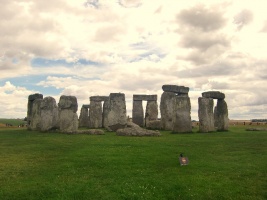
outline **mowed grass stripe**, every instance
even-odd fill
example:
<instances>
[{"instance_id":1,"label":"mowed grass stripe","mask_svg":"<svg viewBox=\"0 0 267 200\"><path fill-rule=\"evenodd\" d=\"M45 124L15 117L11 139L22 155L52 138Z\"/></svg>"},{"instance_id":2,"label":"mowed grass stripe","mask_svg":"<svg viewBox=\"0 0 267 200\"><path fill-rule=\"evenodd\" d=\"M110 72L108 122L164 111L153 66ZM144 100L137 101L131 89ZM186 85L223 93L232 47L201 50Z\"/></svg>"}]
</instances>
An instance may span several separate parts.
<instances>
[{"instance_id":1,"label":"mowed grass stripe","mask_svg":"<svg viewBox=\"0 0 267 200\"><path fill-rule=\"evenodd\" d=\"M250 132L241 127L231 127L229 132L218 132L203 134L198 133L188 134L173 134L164 130L161 137L122 137L108 132L104 135L68 135L57 133L42 133L20 129L0 129L0 199L266 199L267 183L267 132L261 131ZM180 167L178 159L180 152L189 157L189 165Z\"/></svg>"}]
</instances>

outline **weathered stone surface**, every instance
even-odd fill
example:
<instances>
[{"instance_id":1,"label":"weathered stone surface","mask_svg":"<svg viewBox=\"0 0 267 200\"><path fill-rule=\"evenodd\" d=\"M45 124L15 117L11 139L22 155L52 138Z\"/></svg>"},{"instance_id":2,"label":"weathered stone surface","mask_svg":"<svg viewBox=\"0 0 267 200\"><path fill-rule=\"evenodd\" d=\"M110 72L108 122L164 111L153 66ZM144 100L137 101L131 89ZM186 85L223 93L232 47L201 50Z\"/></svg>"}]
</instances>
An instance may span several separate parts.
<instances>
[{"instance_id":1,"label":"weathered stone surface","mask_svg":"<svg viewBox=\"0 0 267 200\"><path fill-rule=\"evenodd\" d=\"M80 111L79 122L79 127L89 127L89 105L83 105Z\"/></svg>"},{"instance_id":2,"label":"weathered stone surface","mask_svg":"<svg viewBox=\"0 0 267 200\"><path fill-rule=\"evenodd\" d=\"M176 97L175 93L171 92L163 92L162 96L161 97L160 107L161 117L161 121L162 129L165 130L172 130L173 124L173 118L174 102L174 98Z\"/></svg>"},{"instance_id":3,"label":"weathered stone surface","mask_svg":"<svg viewBox=\"0 0 267 200\"><path fill-rule=\"evenodd\" d=\"M182 94L188 94L189 90L189 87L182 86L172 85L163 85L162 88L164 92L171 92L179 94L181 93Z\"/></svg>"},{"instance_id":4,"label":"weathered stone surface","mask_svg":"<svg viewBox=\"0 0 267 200\"><path fill-rule=\"evenodd\" d=\"M105 101L110 97L106 96L91 96L90 98L90 102L93 101Z\"/></svg>"},{"instance_id":5,"label":"weathered stone surface","mask_svg":"<svg viewBox=\"0 0 267 200\"><path fill-rule=\"evenodd\" d=\"M225 98L225 94L218 91L207 91L209 92L204 92L202 93L202 97L208 98L219 99L224 99Z\"/></svg>"},{"instance_id":6,"label":"weathered stone surface","mask_svg":"<svg viewBox=\"0 0 267 200\"><path fill-rule=\"evenodd\" d=\"M183 133L192 132L191 112L191 106L190 99L189 97L181 96L176 96L174 102L173 122L173 127L172 132L175 133Z\"/></svg>"},{"instance_id":7,"label":"weathered stone surface","mask_svg":"<svg viewBox=\"0 0 267 200\"><path fill-rule=\"evenodd\" d=\"M78 122L77 109L78 105L76 97L72 96L66 96L64 95L60 97L60 100L58 104L59 108L59 127L61 132L68 133L77 133L78 127Z\"/></svg>"},{"instance_id":8,"label":"weathered stone surface","mask_svg":"<svg viewBox=\"0 0 267 200\"><path fill-rule=\"evenodd\" d=\"M198 99L199 111L198 109L199 123L199 132L211 132L215 130L214 125L214 121L213 104L213 99L211 98L199 97Z\"/></svg>"},{"instance_id":9,"label":"weathered stone surface","mask_svg":"<svg viewBox=\"0 0 267 200\"><path fill-rule=\"evenodd\" d=\"M217 100L217 104L214 111L215 127L216 127L218 131L227 131L229 126L228 111L227 105L226 101L222 99L223 100L218 99L220 100Z\"/></svg>"},{"instance_id":10,"label":"weathered stone surface","mask_svg":"<svg viewBox=\"0 0 267 200\"><path fill-rule=\"evenodd\" d=\"M128 122L127 125L127 127L120 129L117 130L116 133L118 136L159 136L161 135L159 131L155 131L144 129L139 126L138 125L131 122Z\"/></svg>"},{"instance_id":11,"label":"weathered stone surface","mask_svg":"<svg viewBox=\"0 0 267 200\"><path fill-rule=\"evenodd\" d=\"M148 127L150 121L154 121L158 119L158 106L157 101L147 101L146 109L145 118L145 126Z\"/></svg>"},{"instance_id":12,"label":"weathered stone surface","mask_svg":"<svg viewBox=\"0 0 267 200\"><path fill-rule=\"evenodd\" d=\"M92 128L99 128L103 127L103 120L102 116L103 118L102 109L102 105L101 101L90 101L89 118L89 127Z\"/></svg>"},{"instance_id":13,"label":"weathered stone surface","mask_svg":"<svg viewBox=\"0 0 267 200\"><path fill-rule=\"evenodd\" d=\"M103 130L99 129L91 129L87 130L78 130L77 132L78 134L82 134L97 135L104 135L105 134Z\"/></svg>"},{"instance_id":14,"label":"weathered stone surface","mask_svg":"<svg viewBox=\"0 0 267 200\"><path fill-rule=\"evenodd\" d=\"M144 112L143 108L142 101L138 100L134 100L133 102L132 117L132 122L142 127L144 126Z\"/></svg>"},{"instance_id":15,"label":"weathered stone surface","mask_svg":"<svg viewBox=\"0 0 267 200\"><path fill-rule=\"evenodd\" d=\"M28 129L32 129L30 128L31 126L31 121L32 111L33 103L35 99L43 99L43 95L38 93L30 95L28 97L27 114L27 123Z\"/></svg>"},{"instance_id":16,"label":"weathered stone surface","mask_svg":"<svg viewBox=\"0 0 267 200\"><path fill-rule=\"evenodd\" d=\"M148 121L146 125L146 128L155 130L159 130L162 129L161 120L150 120L152 121Z\"/></svg>"},{"instance_id":17,"label":"weathered stone surface","mask_svg":"<svg viewBox=\"0 0 267 200\"><path fill-rule=\"evenodd\" d=\"M77 98L74 96L68 96L62 95L60 98L58 105L58 106L61 110L65 109L72 110L75 114L77 111L78 107Z\"/></svg>"},{"instance_id":18,"label":"weathered stone surface","mask_svg":"<svg viewBox=\"0 0 267 200\"><path fill-rule=\"evenodd\" d=\"M56 102L56 100L52 97L46 97L41 101L40 110L40 116L41 114L40 121L40 130L43 131L47 131L54 130L58 128L59 128L58 119L58 108Z\"/></svg>"},{"instance_id":19,"label":"weathered stone surface","mask_svg":"<svg viewBox=\"0 0 267 200\"><path fill-rule=\"evenodd\" d=\"M118 128L122 127L126 127L127 123L126 109L125 94L121 93L111 93L109 97L109 99L105 106L104 120L105 126L108 130L116 131Z\"/></svg>"},{"instance_id":20,"label":"weathered stone surface","mask_svg":"<svg viewBox=\"0 0 267 200\"><path fill-rule=\"evenodd\" d=\"M110 103L109 98L105 100L103 104L103 114L102 112L103 116L103 127L107 128L108 126L108 120L109 106L109 101ZM112 129L108 130L111 131L111 130Z\"/></svg>"},{"instance_id":21,"label":"weathered stone surface","mask_svg":"<svg viewBox=\"0 0 267 200\"><path fill-rule=\"evenodd\" d=\"M137 95L133 95L133 101L143 101L141 100L148 101L157 101L157 95L147 95L137 94L139 95L135 94Z\"/></svg>"},{"instance_id":22,"label":"weathered stone surface","mask_svg":"<svg viewBox=\"0 0 267 200\"><path fill-rule=\"evenodd\" d=\"M31 118L30 123L28 127L29 130L41 130L41 111L40 106L41 108L41 101L42 103L43 99L36 99L33 101L31 114L30 118L30 120Z\"/></svg>"}]
</instances>

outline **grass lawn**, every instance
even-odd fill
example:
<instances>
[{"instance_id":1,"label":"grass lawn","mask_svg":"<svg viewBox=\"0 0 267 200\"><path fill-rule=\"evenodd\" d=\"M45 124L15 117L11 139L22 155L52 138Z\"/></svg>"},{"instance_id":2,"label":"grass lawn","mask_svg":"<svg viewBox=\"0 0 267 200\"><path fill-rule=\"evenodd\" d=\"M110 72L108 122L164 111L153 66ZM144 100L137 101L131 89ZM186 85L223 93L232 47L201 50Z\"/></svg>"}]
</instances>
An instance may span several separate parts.
<instances>
[{"instance_id":1,"label":"grass lawn","mask_svg":"<svg viewBox=\"0 0 267 200\"><path fill-rule=\"evenodd\" d=\"M205 134L196 133L190 134L172 134L166 131L162 133L162 137L130 137L116 136L113 132L103 135L69 135L57 133L42 133L20 129L0 129L0 199L106 199L221 199L267 199L267 131L246 131L244 126L231 127L229 132L217 132ZM190 163L186 166L180 166L178 158L182 151L189 159Z\"/></svg>"}]
</instances>

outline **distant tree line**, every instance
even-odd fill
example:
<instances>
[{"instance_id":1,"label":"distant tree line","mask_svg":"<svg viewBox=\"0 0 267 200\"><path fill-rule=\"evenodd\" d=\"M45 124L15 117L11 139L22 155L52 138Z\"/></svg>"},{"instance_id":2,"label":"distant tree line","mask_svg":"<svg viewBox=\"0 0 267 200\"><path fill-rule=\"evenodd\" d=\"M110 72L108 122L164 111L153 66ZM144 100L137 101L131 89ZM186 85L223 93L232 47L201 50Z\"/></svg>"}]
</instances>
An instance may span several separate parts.
<instances>
[{"instance_id":1,"label":"distant tree line","mask_svg":"<svg viewBox=\"0 0 267 200\"><path fill-rule=\"evenodd\" d=\"M252 119L251 122L267 122L267 119Z\"/></svg>"}]
</instances>

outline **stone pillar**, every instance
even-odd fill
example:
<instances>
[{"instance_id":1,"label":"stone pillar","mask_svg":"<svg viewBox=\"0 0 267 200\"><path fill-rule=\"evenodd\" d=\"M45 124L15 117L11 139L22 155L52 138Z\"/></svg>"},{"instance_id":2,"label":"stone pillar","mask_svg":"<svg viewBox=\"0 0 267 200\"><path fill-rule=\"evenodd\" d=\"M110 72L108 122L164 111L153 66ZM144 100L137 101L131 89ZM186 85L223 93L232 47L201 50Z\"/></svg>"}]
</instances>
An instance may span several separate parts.
<instances>
[{"instance_id":1,"label":"stone pillar","mask_svg":"<svg viewBox=\"0 0 267 200\"><path fill-rule=\"evenodd\" d=\"M157 101L147 101L146 109L145 118L145 126L149 128L149 124L152 120L153 121L157 120L158 116L158 106Z\"/></svg>"},{"instance_id":2,"label":"stone pillar","mask_svg":"<svg viewBox=\"0 0 267 200\"><path fill-rule=\"evenodd\" d=\"M132 117L132 122L142 127L144 126L144 112L142 102L142 100L133 100L133 104Z\"/></svg>"},{"instance_id":3,"label":"stone pillar","mask_svg":"<svg viewBox=\"0 0 267 200\"><path fill-rule=\"evenodd\" d=\"M106 117L105 121L106 125L105 129L106 128L109 130L115 131L119 129L119 128L123 128L126 127L127 123L126 109L125 94L121 93L111 93L109 97L109 102L105 104L105 109L108 111L105 111ZM108 107L107 109L106 107L107 105Z\"/></svg>"},{"instance_id":4,"label":"stone pillar","mask_svg":"<svg viewBox=\"0 0 267 200\"><path fill-rule=\"evenodd\" d=\"M78 129L78 117L76 111L77 113L78 105L77 100L75 96L68 96L62 95L60 98L58 105L59 109L59 127L61 132L70 133L76 133Z\"/></svg>"},{"instance_id":5,"label":"stone pillar","mask_svg":"<svg viewBox=\"0 0 267 200\"><path fill-rule=\"evenodd\" d=\"M176 96L174 99L174 106L173 119L173 123L172 132L175 133L185 133L192 132L191 112L191 107L190 98L187 96Z\"/></svg>"},{"instance_id":6,"label":"stone pillar","mask_svg":"<svg viewBox=\"0 0 267 200\"><path fill-rule=\"evenodd\" d=\"M30 128L32 114L32 111L33 103L35 99L43 99L43 95L41 94L36 93L36 94L29 95L28 98L27 113L27 124L29 130Z\"/></svg>"},{"instance_id":7,"label":"stone pillar","mask_svg":"<svg viewBox=\"0 0 267 200\"><path fill-rule=\"evenodd\" d=\"M106 127L104 128L108 127L108 118L109 108L110 108L109 104L110 100L109 102L109 97L105 99L103 105L103 127Z\"/></svg>"},{"instance_id":8,"label":"stone pillar","mask_svg":"<svg viewBox=\"0 0 267 200\"><path fill-rule=\"evenodd\" d=\"M198 99L199 111L198 109L199 123L199 132L211 132L215 130L214 125L213 103L213 99L211 98L199 97Z\"/></svg>"},{"instance_id":9,"label":"stone pillar","mask_svg":"<svg viewBox=\"0 0 267 200\"><path fill-rule=\"evenodd\" d=\"M43 131L48 131L59 128L58 119L58 108L56 102L56 100L52 97L45 97L41 102L40 110L41 112L41 117L40 130Z\"/></svg>"},{"instance_id":10,"label":"stone pillar","mask_svg":"<svg viewBox=\"0 0 267 200\"><path fill-rule=\"evenodd\" d=\"M35 99L31 105L31 111L30 120L30 124L28 126L28 130L41 130L41 102L44 100L39 98L40 99Z\"/></svg>"},{"instance_id":11,"label":"stone pillar","mask_svg":"<svg viewBox=\"0 0 267 200\"><path fill-rule=\"evenodd\" d=\"M228 111L227 104L224 99L218 99L217 101L217 105L216 105L214 113L215 123L215 127L217 127L217 130L220 131L226 131L228 130L229 122L228 115Z\"/></svg>"},{"instance_id":12,"label":"stone pillar","mask_svg":"<svg viewBox=\"0 0 267 200\"><path fill-rule=\"evenodd\" d=\"M103 119L102 118L102 105L101 101L92 101L90 98L90 102L89 117L89 128L102 128Z\"/></svg>"},{"instance_id":13,"label":"stone pillar","mask_svg":"<svg viewBox=\"0 0 267 200\"><path fill-rule=\"evenodd\" d=\"M83 105L80 112L79 121L79 127L89 127L89 105Z\"/></svg>"},{"instance_id":14,"label":"stone pillar","mask_svg":"<svg viewBox=\"0 0 267 200\"><path fill-rule=\"evenodd\" d=\"M161 97L160 107L161 117L161 125L163 130L172 130L173 124L173 117L174 103L174 99L176 95L175 93L171 92L163 92L162 96Z\"/></svg>"}]
</instances>

